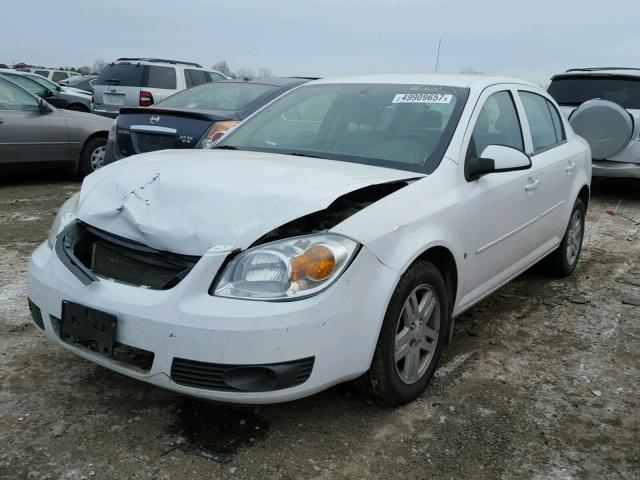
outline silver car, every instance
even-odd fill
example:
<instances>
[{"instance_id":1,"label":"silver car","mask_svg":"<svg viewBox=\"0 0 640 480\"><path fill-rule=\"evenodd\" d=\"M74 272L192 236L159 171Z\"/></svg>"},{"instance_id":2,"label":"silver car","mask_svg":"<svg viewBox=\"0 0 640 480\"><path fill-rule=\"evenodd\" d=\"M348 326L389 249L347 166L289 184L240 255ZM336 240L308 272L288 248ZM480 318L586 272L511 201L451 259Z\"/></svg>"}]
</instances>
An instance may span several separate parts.
<instances>
[{"instance_id":1,"label":"silver car","mask_svg":"<svg viewBox=\"0 0 640 480\"><path fill-rule=\"evenodd\" d=\"M115 62L111 63L103 68L93 85L94 99L92 112L113 118L117 116L121 107L147 107L179 91L199 85L228 78L217 71L203 69L200 64L173 60L142 58L120 58Z\"/></svg>"},{"instance_id":2,"label":"silver car","mask_svg":"<svg viewBox=\"0 0 640 480\"><path fill-rule=\"evenodd\" d=\"M6 78L0 76L0 171L4 170L3 165L34 163L65 166L70 173L79 173L84 176L102 166L108 132L114 120L91 114L67 110L59 110Z\"/></svg>"}]
</instances>

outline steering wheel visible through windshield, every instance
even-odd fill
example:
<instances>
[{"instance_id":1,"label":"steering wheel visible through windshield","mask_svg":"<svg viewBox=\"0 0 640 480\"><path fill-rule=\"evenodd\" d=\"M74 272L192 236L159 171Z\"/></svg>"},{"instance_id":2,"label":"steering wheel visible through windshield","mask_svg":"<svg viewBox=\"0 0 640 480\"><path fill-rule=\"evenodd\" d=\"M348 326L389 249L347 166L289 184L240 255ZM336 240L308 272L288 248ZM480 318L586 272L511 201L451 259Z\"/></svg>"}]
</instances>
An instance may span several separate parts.
<instances>
[{"instance_id":1,"label":"steering wheel visible through windshield","mask_svg":"<svg viewBox=\"0 0 640 480\"><path fill-rule=\"evenodd\" d=\"M427 85L357 84L319 84L300 87L265 108L239 126L215 147L317 157L429 173L437 167L454 131L468 95L468 89L454 87Z\"/></svg>"}]
</instances>

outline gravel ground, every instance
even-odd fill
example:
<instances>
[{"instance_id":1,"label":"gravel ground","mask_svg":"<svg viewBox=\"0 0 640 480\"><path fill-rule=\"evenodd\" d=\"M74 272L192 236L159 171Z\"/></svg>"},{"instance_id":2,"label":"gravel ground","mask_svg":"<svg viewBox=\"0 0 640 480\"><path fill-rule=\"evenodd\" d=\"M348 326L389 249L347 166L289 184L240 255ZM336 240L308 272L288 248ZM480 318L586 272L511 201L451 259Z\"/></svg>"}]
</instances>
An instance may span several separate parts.
<instances>
[{"instance_id":1,"label":"gravel ground","mask_svg":"<svg viewBox=\"0 0 640 480\"><path fill-rule=\"evenodd\" d=\"M557 281L535 267L462 316L457 323L454 341L446 350L436 377L421 399L397 409L368 402L348 383L299 402L258 408L223 407L180 397L102 369L49 343L32 324L26 305L26 265L31 251L45 238L57 207L80 186L77 182L63 177L34 178L23 175L0 181L0 451L0 479L254 479L343 478L538 479L640 479L640 307L622 303L640 298L640 228L621 216L606 215L607 208L640 221L640 181L595 181L582 258L576 275Z\"/></svg>"}]
</instances>

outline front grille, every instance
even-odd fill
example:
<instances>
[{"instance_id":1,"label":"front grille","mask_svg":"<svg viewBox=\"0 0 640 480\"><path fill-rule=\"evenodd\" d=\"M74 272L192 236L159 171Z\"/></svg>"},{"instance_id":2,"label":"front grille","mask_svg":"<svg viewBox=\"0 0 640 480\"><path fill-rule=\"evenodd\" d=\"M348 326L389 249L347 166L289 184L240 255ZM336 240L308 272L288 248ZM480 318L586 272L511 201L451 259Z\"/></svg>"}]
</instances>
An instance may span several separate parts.
<instances>
[{"instance_id":1,"label":"front grille","mask_svg":"<svg viewBox=\"0 0 640 480\"><path fill-rule=\"evenodd\" d=\"M267 391L293 387L303 383L310 377L314 363L314 356L304 359L272 364L246 365L234 365L209 363L179 358L173 358L171 370L171 378L175 383L196 388L223 391Z\"/></svg>"},{"instance_id":2,"label":"front grille","mask_svg":"<svg viewBox=\"0 0 640 480\"><path fill-rule=\"evenodd\" d=\"M28 298L28 304L29 308L32 318L33 322L42 330L44 330L44 325L42 315L40 308L35 305L30 298L29 300Z\"/></svg>"},{"instance_id":3,"label":"front grille","mask_svg":"<svg viewBox=\"0 0 640 480\"><path fill-rule=\"evenodd\" d=\"M127 239L97 229L77 221L74 231L70 234L73 238L64 240L64 250L59 253L63 261L65 254L68 258L66 263L73 272L81 277L97 276L136 286L159 290L169 289L178 284L198 261L199 257L171 253L157 250ZM84 266L85 274L73 266L79 262Z\"/></svg>"}]
</instances>

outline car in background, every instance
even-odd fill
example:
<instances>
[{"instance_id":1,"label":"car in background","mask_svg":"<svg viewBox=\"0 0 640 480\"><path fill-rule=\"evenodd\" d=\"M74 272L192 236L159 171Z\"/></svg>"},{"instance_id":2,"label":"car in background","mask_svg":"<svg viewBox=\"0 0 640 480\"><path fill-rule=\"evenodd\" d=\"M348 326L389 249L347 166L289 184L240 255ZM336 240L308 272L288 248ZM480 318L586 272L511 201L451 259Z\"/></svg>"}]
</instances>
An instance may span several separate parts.
<instances>
[{"instance_id":1,"label":"car in background","mask_svg":"<svg viewBox=\"0 0 640 480\"><path fill-rule=\"evenodd\" d=\"M147 107L179 91L195 86L228 78L220 72L204 69L200 64L174 60L143 58L119 58L118 60L104 67L93 85L94 99L92 112L114 118L118 115L120 107Z\"/></svg>"},{"instance_id":2,"label":"car in background","mask_svg":"<svg viewBox=\"0 0 640 480\"><path fill-rule=\"evenodd\" d=\"M13 70L0 70L0 75L8 78L30 92L42 98L52 105L58 108L83 112L90 112L91 95L85 92L72 88L60 86L49 80L38 75L27 72L21 72Z\"/></svg>"},{"instance_id":3,"label":"car in background","mask_svg":"<svg viewBox=\"0 0 640 480\"><path fill-rule=\"evenodd\" d=\"M63 86L71 87L93 94L93 84L98 75L81 75L68 78L70 79L60 81L59 84Z\"/></svg>"},{"instance_id":4,"label":"car in background","mask_svg":"<svg viewBox=\"0 0 640 480\"><path fill-rule=\"evenodd\" d=\"M562 112L569 121L576 133L586 139L591 147L593 159L593 176L640 178L640 68L606 67L604 68L583 68L571 69L552 77L548 92L560 106Z\"/></svg>"},{"instance_id":5,"label":"car in background","mask_svg":"<svg viewBox=\"0 0 640 480\"><path fill-rule=\"evenodd\" d=\"M24 165L29 163L65 167L68 172L86 175L102 166L107 136L112 121L103 117L81 112L57 109L11 80L10 77L0 76L0 165Z\"/></svg>"},{"instance_id":6,"label":"car in background","mask_svg":"<svg viewBox=\"0 0 640 480\"><path fill-rule=\"evenodd\" d=\"M208 148L228 130L263 106L287 91L309 81L311 78L285 77L283 78L263 78L252 80L223 80L194 87L177 93L159 102L152 107L124 107L110 131L104 164L135 154L164 149Z\"/></svg>"},{"instance_id":7,"label":"car in background","mask_svg":"<svg viewBox=\"0 0 640 480\"><path fill-rule=\"evenodd\" d=\"M422 394L435 372L445 344L452 338L454 319L544 258L552 274L564 277L574 273L580 257L591 178L591 157L588 144L563 119L554 101L542 88L521 80L484 76L427 74L367 76L316 81L295 88L252 115L207 150L163 150L109 165L84 180L81 190L60 208L47 240L34 251L29 264L28 300L35 325L53 342L79 356L124 375L190 396L231 403L254 404L282 402L310 395L356 377L369 394L389 404L405 404Z\"/></svg>"},{"instance_id":8,"label":"car in background","mask_svg":"<svg viewBox=\"0 0 640 480\"><path fill-rule=\"evenodd\" d=\"M50 80L56 83L80 75L79 73L71 71L55 69L43 68L28 68L27 70Z\"/></svg>"}]
</instances>

